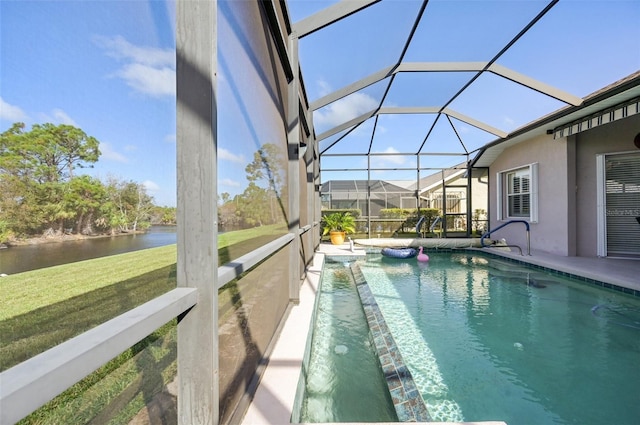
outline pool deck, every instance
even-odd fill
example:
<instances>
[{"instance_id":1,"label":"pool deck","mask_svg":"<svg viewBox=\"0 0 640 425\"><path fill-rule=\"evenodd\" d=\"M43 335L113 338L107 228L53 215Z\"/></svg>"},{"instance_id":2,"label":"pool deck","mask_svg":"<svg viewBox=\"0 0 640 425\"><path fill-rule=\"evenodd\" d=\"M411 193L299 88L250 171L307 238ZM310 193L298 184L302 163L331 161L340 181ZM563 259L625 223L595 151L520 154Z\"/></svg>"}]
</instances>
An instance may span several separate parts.
<instances>
[{"instance_id":1,"label":"pool deck","mask_svg":"<svg viewBox=\"0 0 640 425\"><path fill-rule=\"evenodd\" d=\"M573 275L640 292L640 259L603 258L595 257L565 257L537 251L532 251L531 255L521 255L517 252L503 251L499 248L484 248L479 250L530 264L555 270Z\"/></svg>"},{"instance_id":2,"label":"pool deck","mask_svg":"<svg viewBox=\"0 0 640 425\"><path fill-rule=\"evenodd\" d=\"M325 256L365 256L364 250L357 248L352 253L347 244L338 246L323 243L315 254L313 262L308 270L300 291L300 303L291 309L276 343L268 364L242 423L248 425L272 425L289 424L294 402L315 300ZM529 256L497 249L483 249L493 254L543 267L548 268L640 292L640 261L631 259L587 258L581 257L563 257L535 251ZM497 421L483 422L464 422L465 424L488 425L505 425L505 422ZM447 423L438 422L437 425L446 425ZM345 422L339 425L350 425Z\"/></svg>"}]
</instances>

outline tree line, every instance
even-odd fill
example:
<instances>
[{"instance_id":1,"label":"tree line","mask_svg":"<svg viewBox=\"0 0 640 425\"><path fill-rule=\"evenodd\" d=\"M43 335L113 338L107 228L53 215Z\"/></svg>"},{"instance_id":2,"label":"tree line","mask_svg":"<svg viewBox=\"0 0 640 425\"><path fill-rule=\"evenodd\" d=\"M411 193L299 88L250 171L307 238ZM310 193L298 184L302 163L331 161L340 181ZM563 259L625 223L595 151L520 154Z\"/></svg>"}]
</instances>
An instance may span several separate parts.
<instances>
[{"instance_id":1,"label":"tree line","mask_svg":"<svg viewBox=\"0 0 640 425\"><path fill-rule=\"evenodd\" d=\"M97 234L113 234L143 230L156 223L175 224L175 208L157 207L143 184L110 176L104 181L88 175L78 174L76 170L92 167L100 158L99 141L72 125L34 124L30 131L26 131L24 123L16 123L0 135L0 243L18 237L30 237L40 235L59 235L70 233L90 235Z\"/></svg>"},{"instance_id":2,"label":"tree line","mask_svg":"<svg viewBox=\"0 0 640 425\"><path fill-rule=\"evenodd\" d=\"M143 184L108 176L104 181L78 171L93 166L100 158L99 141L72 125L36 124L28 131L20 121L0 134L0 244L18 238L46 235L81 234L113 234L143 230L154 224L176 224L176 207L157 207ZM225 231L280 223L286 225L288 189L285 181L287 165L286 152L274 143L266 143L257 150L245 169L248 184L242 193L232 197L227 193L222 193L219 200L218 222Z\"/></svg>"},{"instance_id":3,"label":"tree line","mask_svg":"<svg viewBox=\"0 0 640 425\"><path fill-rule=\"evenodd\" d=\"M286 181L287 160L285 156L285 152L274 143L264 143L253 155L252 161L245 167L246 177L248 184L243 192L232 197L229 193L224 192L219 195L218 219L221 229L225 231L279 224L286 226L287 222L288 198L288 188Z\"/></svg>"}]
</instances>

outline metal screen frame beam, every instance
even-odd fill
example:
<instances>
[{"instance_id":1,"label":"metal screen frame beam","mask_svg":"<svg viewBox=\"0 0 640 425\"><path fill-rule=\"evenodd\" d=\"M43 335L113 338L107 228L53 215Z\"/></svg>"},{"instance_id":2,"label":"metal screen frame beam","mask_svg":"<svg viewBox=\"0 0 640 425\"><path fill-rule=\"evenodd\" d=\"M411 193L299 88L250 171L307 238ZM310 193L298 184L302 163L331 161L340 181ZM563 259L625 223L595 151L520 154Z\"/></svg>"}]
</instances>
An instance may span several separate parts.
<instances>
[{"instance_id":1,"label":"metal screen frame beam","mask_svg":"<svg viewBox=\"0 0 640 425\"><path fill-rule=\"evenodd\" d=\"M549 85L517 72L496 63L494 63L489 66L488 71L521 85L538 92L568 104L575 106L581 106L583 99Z\"/></svg>"},{"instance_id":2,"label":"metal screen frame beam","mask_svg":"<svg viewBox=\"0 0 640 425\"><path fill-rule=\"evenodd\" d=\"M502 138L506 138L508 135L508 133L493 127L462 114L448 108L444 108L442 113L459 120L484 131L495 135Z\"/></svg>"},{"instance_id":3,"label":"metal screen frame beam","mask_svg":"<svg viewBox=\"0 0 640 425\"><path fill-rule=\"evenodd\" d=\"M302 38L353 14L382 0L344 0L333 5L298 22L293 24L293 32L297 33L299 38Z\"/></svg>"},{"instance_id":4,"label":"metal screen frame beam","mask_svg":"<svg viewBox=\"0 0 640 425\"><path fill-rule=\"evenodd\" d=\"M310 109L313 111L321 108L331 103L347 96L376 83L394 74L395 65L383 69L374 73L338 90L335 91L315 101L310 104Z\"/></svg>"},{"instance_id":5,"label":"metal screen frame beam","mask_svg":"<svg viewBox=\"0 0 640 425\"><path fill-rule=\"evenodd\" d=\"M316 140L320 141L340 132L362 123L376 114L377 110L374 109L353 119L331 129L317 136Z\"/></svg>"}]
</instances>

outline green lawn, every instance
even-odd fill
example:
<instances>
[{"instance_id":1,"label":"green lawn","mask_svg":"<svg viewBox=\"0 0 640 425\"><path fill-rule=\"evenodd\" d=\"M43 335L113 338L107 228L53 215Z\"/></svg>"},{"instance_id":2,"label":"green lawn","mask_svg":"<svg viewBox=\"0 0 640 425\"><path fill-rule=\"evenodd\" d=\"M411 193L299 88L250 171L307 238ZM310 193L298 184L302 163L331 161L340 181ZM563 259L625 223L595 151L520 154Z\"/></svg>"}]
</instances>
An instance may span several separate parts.
<instances>
[{"instance_id":1,"label":"green lawn","mask_svg":"<svg viewBox=\"0 0 640 425\"><path fill-rule=\"evenodd\" d=\"M152 299L176 287L176 245L171 245L26 272L8 276L0 279L2 306L0 310L0 370L4 370ZM107 364L25 419L21 423L85 423L96 417L102 423L125 423L175 376L175 323L170 323ZM249 252L285 234L287 230L282 226L265 226L258 228L220 234L218 243L219 261L221 265ZM233 282L219 291L220 316L232 307L239 283Z\"/></svg>"}]
</instances>

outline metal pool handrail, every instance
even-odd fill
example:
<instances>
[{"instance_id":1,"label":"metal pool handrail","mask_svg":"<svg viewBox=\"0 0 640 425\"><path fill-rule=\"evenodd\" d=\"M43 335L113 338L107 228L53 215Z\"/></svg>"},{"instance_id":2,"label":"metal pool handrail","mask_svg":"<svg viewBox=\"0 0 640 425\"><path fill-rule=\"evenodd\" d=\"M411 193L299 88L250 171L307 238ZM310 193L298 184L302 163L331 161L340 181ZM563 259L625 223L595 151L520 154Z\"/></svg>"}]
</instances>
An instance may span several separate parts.
<instances>
[{"instance_id":1,"label":"metal pool handrail","mask_svg":"<svg viewBox=\"0 0 640 425\"><path fill-rule=\"evenodd\" d=\"M433 232L438 222L441 222L441 228L442 226L442 217L440 216L438 216L433 222L430 227L430 232Z\"/></svg>"},{"instance_id":2,"label":"metal pool handrail","mask_svg":"<svg viewBox=\"0 0 640 425\"><path fill-rule=\"evenodd\" d=\"M422 236L422 232L420 230L421 227L426 218L426 216L421 216L416 225L416 232L418 236Z\"/></svg>"},{"instance_id":3,"label":"metal pool handrail","mask_svg":"<svg viewBox=\"0 0 640 425\"><path fill-rule=\"evenodd\" d=\"M530 248L530 226L528 222L524 220L511 220L507 222L490 231L487 232L481 236L481 247L490 247L490 245L485 245L484 240L492 233L510 224L515 223L521 223L525 224L526 228L527 250L527 255L531 255ZM516 245L512 245L519 248L522 256L522 251L520 247ZM509 245L505 245L508 247Z\"/></svg>"}]
</instances>

